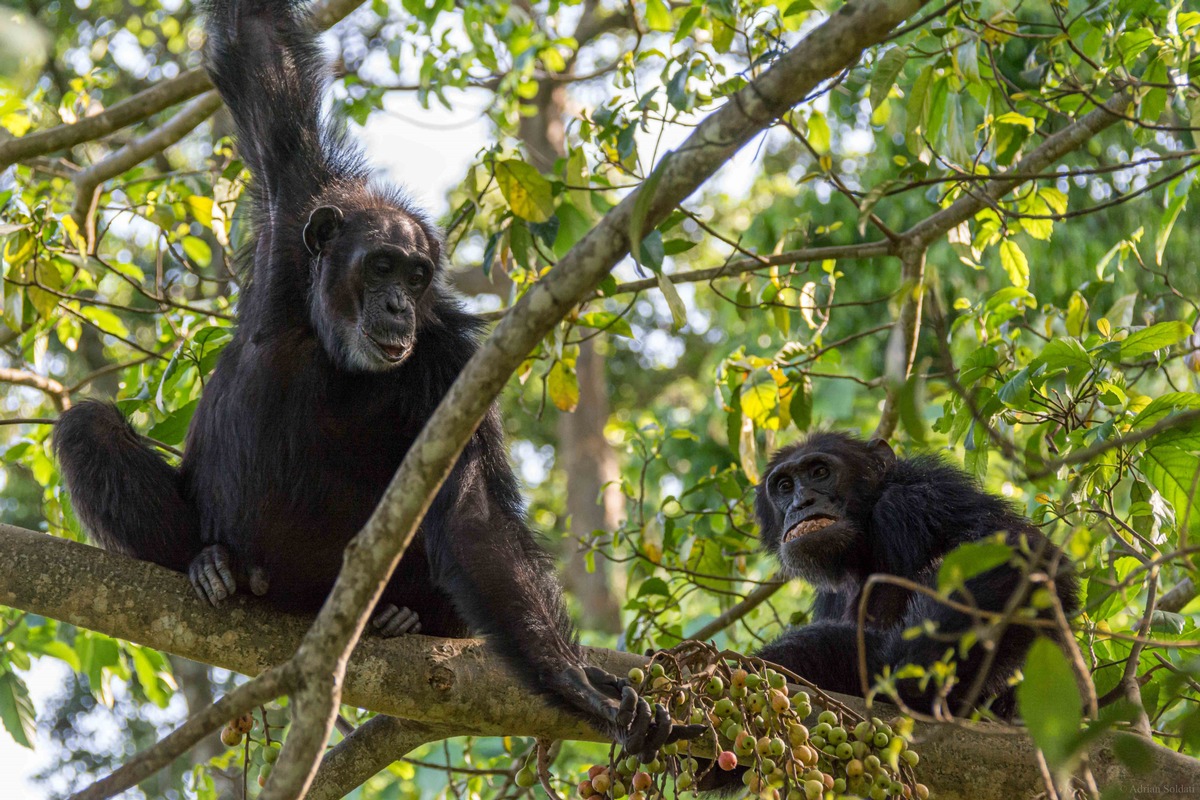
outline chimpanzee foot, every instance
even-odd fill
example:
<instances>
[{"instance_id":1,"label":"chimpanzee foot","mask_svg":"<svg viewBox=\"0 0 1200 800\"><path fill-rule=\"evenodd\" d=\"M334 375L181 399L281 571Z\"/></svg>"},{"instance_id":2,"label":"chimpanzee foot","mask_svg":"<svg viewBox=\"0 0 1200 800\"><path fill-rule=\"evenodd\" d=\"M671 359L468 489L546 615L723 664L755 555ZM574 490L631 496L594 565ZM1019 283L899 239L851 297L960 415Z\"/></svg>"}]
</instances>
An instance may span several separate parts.
<instances>
[{"instance_id":1,"label":"chimpanzee foot","mask_svg":"<svg viewBox=\"0 0 1200 800\"><path fill-rule=\"evenodd\" d=\"M215 606L237 592L237 587L232 568L232 561L226 548L221 545L210 545L202 550L189 567L188 575L195 590L200 597Z\"/></svg>"},{"instance_id":2,"label":"chimpanzee foot","mask_svg":"<svg viewBox=\"0 0 1200 800\"><path fill-rule=\"evenodd\" d=\"M394 637L407 634L418 634L422 628L417 614L406 607L399 607L393 604L385 604L380 606L371 621L372 625L380 635L387 637Z\"/></svg>"},{"instance_id":3,"label":"chimpanzee foot","mask_svg":"<svg viewBox=\"0 0 1200 800\"><path fill-rule=\"evenodd\" d=\"M596 667L589 666L581 668L570 668L564 672L564 694L583 710L590 712L597 727L629 752L636 754L643 761L650 761L664 744L700 735L706 728L702 725L683 725L675 723L664 706L657 703L652 707L645 699L640 697L629 682Z\"/></svg>"}]
</instances>

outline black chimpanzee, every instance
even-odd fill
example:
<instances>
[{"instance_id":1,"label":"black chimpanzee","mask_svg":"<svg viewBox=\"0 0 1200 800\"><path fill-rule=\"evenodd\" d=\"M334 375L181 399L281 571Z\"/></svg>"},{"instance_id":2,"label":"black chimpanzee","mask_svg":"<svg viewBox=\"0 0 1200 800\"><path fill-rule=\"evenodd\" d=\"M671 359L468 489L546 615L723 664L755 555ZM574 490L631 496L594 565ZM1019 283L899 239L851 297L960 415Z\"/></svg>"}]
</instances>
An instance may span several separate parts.
<instances>
[{"instance_id":1,"label":"black chimpanzee","mask_svg":"<svg viewBox=\"0 0 1200 800\"><path fill-rule=\"evenodd\" d=\"M76 510L94 537L106 547L189 574L199 594L215 604L244 587L282 607L314 612L328 594L342 563L343 549L372 512L416 436L476 348L481 322L461 308L444 284L440 233L397 190L372 183L361 153L321 111L321 97L330 74L311 25L297 0L210 0L207 17L208 70L236 122L241 153L252 177L255 240L247 256L253 279L241 297L238 329L209 380L194 416L178 471L147 448L113 405L81 403L61 416L54 443ZM622 680L586 664L572 632L550 559L525 524L518 485L507 457L498 413L494 407L469 442L382 595L374 626L387 635L418 631L450 637L482 632L528 684L634 751L653 748L694 730L673 725L663 706L652 709Z\"/></svg>"},{"instance_id":2,"label":"black chimpanzee","mask_svg":"<svg viewBox=\"0 0 1200 800\"><path fill-rule=\"evenodd\" d=\"M1049 611L1032 612L1031 596L1038 584L1023 588L1022 572L1055 574L1054 587L1067 615L1078 610L1077 583L1055 546L1005 502L982 491L966 474L932 456L898 459L888 444L879 438L866 442L846 434L822 432L775 453L755 494L762 547L779 558L785 574L807 580L818 589L812 624L790 628L755 655L783 666L827 690L862 696L858 652L858 609L868 577L887 573L936 590L941 559L959 545L1001 533L1013 552L1011 560L964 581L965 590L950 593L953 601L987 612L1003 612L1018 591L1017 606L1025 612L1004 630L976 698L990 703L991 712L1010 718L1016 710L1008 680L1021 665L1038 632L1019 620L1050 617ZM927 667L954 653L955 679L942 686L915 678L900 679L895 687L906 706L927 713L943 698L952 714L965 711L960 707L985 665L985 648L977 644L961 656L956 650L964 633L977 624L976 618L926 595L886 583L876 583L868 595L864 636L868 674L872 681L887 667L895 670L907 664ZM738 787L743 768L729 771L710 769L700 783L700 790L728 792ZM920 627L921 633L910 639L903 635L906 630Z\"/></svg>"},{"instance_id":3,"label":"black chimpanzee","mask_svg":"<svg viewBox=\"0 0 1200 800\"><path fill-rule=\"evenodd\" d=\"M866 580L873 574L895 575L936 590L942 558L960 544L1000 534L1012 549L1011 559L964 581L964 591L951 592L951 600L987 612L1005 612L1012 597L1023 613L1004 630L975 699L992 701L993 712L1008 717L1015 711L1008 680L1020 666L1039 629L1019 622L1032 616L1046 620L1052 613L1035 599L1038 573L1055 575L1054 588L1068 616L1078 609L1077 585L1058 549L1006 502L982 491L965 473L931 456L898 459L886 442L876 439L867 443L846 434L820 433L775 454L756 492L756 509L763 548L778 556L785 573L809 581L818 591L812 624L789 629L757 655L784 666L828 690L861 695L857 642L859 606ZM943 693L950 712L957 714L986 662L986 647L976 644L964 654L956 652L962 635L981 621L971 614L902 587L883 583L873 585L867 599L865 646L869 677L909 664L928 668L954 650L955 680L945 687L911 677L897 682L901 700L916 710L929 711ZM921 634L905 639L904 631L923 626ZM1036 579L1026 584L1021 577L1026 568Z\"/></svg>"}]
</instances>

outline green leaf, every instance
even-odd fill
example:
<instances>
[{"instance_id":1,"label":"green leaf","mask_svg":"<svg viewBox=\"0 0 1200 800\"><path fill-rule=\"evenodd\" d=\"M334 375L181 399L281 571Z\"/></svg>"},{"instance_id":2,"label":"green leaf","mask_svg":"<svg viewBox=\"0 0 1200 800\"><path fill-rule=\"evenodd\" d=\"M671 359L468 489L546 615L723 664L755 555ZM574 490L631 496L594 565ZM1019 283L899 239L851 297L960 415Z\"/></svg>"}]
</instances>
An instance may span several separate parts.
<instances>
[{"instance_id":1,"label":"green leaf","mask_svg":"<svg viewBox=\"0 0 1200 800\"><path fill-rule=\"evenodd\" d=\"M182 248L189 259L197 266L201 268L206 268L211 265L212 255L212 251L210 245L204 240L195 236L188 235L183 237L182 242Z\"/></svg>"},{"instance_id":2,"label":"green leaf","mask_svg":"<svg viewBox=\"0 0 1200 800\"><path fill-rule=\"evenodd\" d=\"M946 555L938 572L938 590L943 591L960 587L968 580L985 572L1008 562L1012 556L1012 548L1001 539L992 538L985 540L964 543Z\"/></svg>"},{"instance_id":3,"label":"green leaf","mask_svg":"<svg viewBox=\"0 0 1200 800\"><path fill-rule=\"evenodd\" d=\"M15 673L7 671L0 675L0 720L15 742L24 747L32 749L36 730L35 710L25 685Z\"/></svg>"},{"instance_id":4,"label":"green leaf","mask_svg":"<svg viewBox=\"0 0 1200 800\"><path fill-rule=\"evenodd\" d=\"M638 189L630 221L630 232L631 254L638 265L643 264L640 244L645 237L645 224L649 213L656 188L664 172L663 165L670 156L668 153L659 163Z\"/></svg>"},{"instance_id":5,"label":"green leaf","mask_svg":"<svg viewBox=\"0 0 1200 800\"><path fill-rule=\"evenodd\" d=\"M1122 360L1138 358L1181 342L1190 335L1191 329L1185 322L1178 320L1173 320L1167 322L1159 323L1133 333L1120 342L1120 355Z\"/></svg>"},{"instance_id":6,"label":"green leaf","mask_svg":"<svg viewBox=\"0 0 1200 800\"><path fill-rule=\"evenodd\" d=\"M618 335L632 338L633 334L630 324L625 318L612 312L604 311L597 311L581 315L576 323L580 326L601 330Z\"/></svg>"},{"instance_id":7,"label":"green leaf","mask_svg":"<svg viewBox=\"0 0 1200 800\"><path fill-rule=\"evenodd\" d=\"M1181 211L1185 208L1194 173L1189 173L1168 183L1166 195L1166 203L1155 242L1155 254L1156 262L1160 267L1163 262L1163 255L1175 223Z\"/></svg>"},{"instance_id":8,"label":"green leaf","mask_svg":"<svg viewBox=\"0 0 1200 800\"><path fill-rule=\"evenodd\" d=\"M1024 289L1029 287L1029 266L1025 255L1019 246L1010 239L1005 239L1000 244L1000 253L1001 263L1007 274L1012 284L1016 287Z\"/></svg>"},{"instance_id":9,"label":"green leaf","mask_svg":"<svg viewBox=\"0 0 1200 800\"><path fill-rule=\"evenodd\" d=\"M646 22L650 29L656 31L670 31L672 27L672 21L671 16L666 4L661 0L647 0L646 7Z\"/></svg>"},{"instance_id":10,"label":"green leaf","mask_svg":"<svg viewBox=\"0 0 1200 800\"><path fill-rule=\"evenodd\" d=\"M1064 368L1092 368L1092 359L1079 340L1072 337L1066 338L1057 338L1050 341L1038 356L1038 360L1045 364L1048 370L1053 370Z\"/></svg>"},{"instance_id":11,"label":"green leaf","mask_svg":"<svg viewBox=\"0 0 1200 800\"><path fill-rule=\"evenodd\" d=\"M906 141L908 149L914 153L919 153L923 148L923 143L916 138L917 131L926 132L925 125L926 119L929 112L929 89L933 74L932 66L926 66L919 74L913 85L907 106Z\"/></svg>"},{"instance_id":12,"label":"green leaf","mask_svg":"<svg viewBox=\"0 0 1200 800\"><path fill-rule=\"evenodd\" d=\"M790 416L797 429L803 432L808 430L812 424L813 403L811 379L805 375L798 380L793 380L791 385L793 390L789 406Z\"/></svg>"},{"instance_id":13,"label":"green leaf","mask_svg":"<svg viewBox=\"0 0 1200 800\"><path fill-rule=\"evenodd\" d=\"M1165 418L1173 412L1178 411L1200 408L1200 394L1191 392L1169 392L1153 399L1133 420L1132 427L1136 429L1150 426Z\"/></svg>"},{"instance_id":14,"label":"green leaf","mask_svg":"<svg viewBox=\"0 0 1200 800\"><path fill-rule=\"evenodd\" d=\"M871 72L871 107L872 113L886 99L901 71L908 60L908 50L903 47L894 47L886 52L875 66L875 72Z\"/></svg>"},{"instance_id":15,"label":"green leaf","mask_svg":"<svg viewBox=\"0 0 1200 800\"><path fill-rule=\"evenodd\" d=\"M561 410L567 412L573 412L578 406L580 391L575 370L560 360L555 362L550 371L547 380L547 391L553 403Z\"/></svg>"},{"instance_id":16,"label":"green leaf","mask_svg":"<svg viewBox=\"0 0 1200 800\"><path fill-rule=\"evenodd\" d=\"M1018 706L1033 741L1043 753L1051 770L1059 773L1069 766L1080 727L1082 699L1071 667L1057 645L1047 638L1038 638L1030 649L1023 669L1024 679L1017 687Z\"/></svg>"},{"instance_id":17,"label":"green leaf","mask_svg":"<svg viewBox=\"0 0 1200 800\"><path fill-rule=\"evenodd\" d=\"M1177 529L1197 527L1197 514L1194 507L1200 481L1200 458L1176 447L1168 446L1156 446L1150 448L1138 462L1137 467L1151 484L1172 505L1175 515Z\"/></svg>"},{"instance_id":18,"label":"green leaf","mask_svg":"<svg viewBox=\"0 0 1200 800\"><path fill-rule=\"evenodd\" d=\"M151 438L168 445L178 445L184 440L189 425L199 400L197 399L189 402L173 411L162 421L151 428L147 435Z\"/></svg>"},{"instance_id":19,"label":"green leaf","mask_svg":"<svg viewBox=\"0 0 1200 800\"><path fill-rule=\"evenodd\" d=\"M129 651L138 680L147 698L160 708L165 708L170 698L168 693L164 691L158 674L159 669L151 660L147 653L147 648L132 646Z\"/></svg>"},{"instance_id":20,"label":"green leaf","mask_svg":"<svg viewBox=\"0 0 1200 800\"><path fill-rule=\"evenodd\" d=\"M128 338L129 330L120 318L110 309L98 306L84 305L80 309L80 314L91 322L102 331L121 338Z\"/></svg>"},{"instance_id":21,"label":"green leaf","mask_svg":"<svg viewBox=\"0 0 1200 800\"><path fill-rule=\"evenodd\" d=\"M652 577L642 582L636 596L641 597L649 595L653 595L670 597L669 586L663 578Z\"/></svg>"},{"instance_id":22,"label":"green leaf","mask_svg":"<svg viewBox=\"0 0 1200 800\"><path fill-rule=\"evenodd\" d=\"M506 201L515 215L530 222L539 223L546 222L554 214L554 205L551 184L532 166L522 161L510 159L497 162L495 168L497 182Z\"/></svg>"}]
</instances>

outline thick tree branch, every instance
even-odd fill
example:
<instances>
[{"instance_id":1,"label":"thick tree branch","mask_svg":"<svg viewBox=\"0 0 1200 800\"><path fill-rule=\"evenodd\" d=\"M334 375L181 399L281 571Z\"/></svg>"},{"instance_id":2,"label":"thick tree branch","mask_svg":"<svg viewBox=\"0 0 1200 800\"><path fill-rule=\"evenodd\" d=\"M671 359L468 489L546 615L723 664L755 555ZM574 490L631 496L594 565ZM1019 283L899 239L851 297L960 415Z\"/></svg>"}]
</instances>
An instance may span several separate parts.
<instances>
[{"instance_id":1,"label":"thick tree branch","mask_svg":"<svg viewBox=\"0 0 1200 800\"><path fill-rule=\"evenodd\" d=\"M433 725L381 715L364 723L328 753L323 760L305 800L338 800L397 760L421 745L457 735L452 727Z\"/></svg>"},{"instance_id":2,"label":"thick tree branch","mask_svg":"<svg viewBox=\"0 0 1200 800\"><path fill-rule=\"evenodd\" d=\"M227 608L215 609L196 598L185 575L40 533L0 524L0 603L253 676L290 658L309 620L279 612L254 599L232 597ZM333 785L343 788L391 755L398 758L425 737L460 735L512 735L597 741L599 735L570 715L534 700L480 642L414 636L389 640L369 636L359 643L347 668L345 699L350 704L405 718L401 721L368 723L350 738L361 744L336 747L324 768L331 770L329 780L319 779L312 797L333 798ZM1009 800L1034 794L1042 786L1032 744L1019 728L918 725L919 779L945 800ZM1088 760L1101 786L1116 785L1147 792L1157 787L1200 785L1200 762L1148 742L1154 771L1139 778L1117 762L1112 751L1118 734L1108 734L1090 747ZM619 673L645 661L640 655L595 649L588 654L596 664ZM865 707L859 698L837 697L860 712ZM879 703L870 714L887 717L890 707Z\"/></svg>"},{"instance_id":3,"label":"thick tree branch","mask_svg":"<svg viewBox=\"0 0 1200 800\"><path fill-rule=\"evenodd\" d=\"M194 68L114 104L101 113L86 117L77 122L59 126L0 143L0 173L15 163L102 138L120 129L141 121L213 88L210 80L202 68ZM363 0L319 0L312 8L312 23L320 30L325 30L345 17L361 4Z\"/></svg>"},{"instance_id":4,"label":"thick tree branch","mask_svg":"<svg viewBox=\"0 0 1200 800\"><path fill-rule=\"evenodd\" d=\"M1186 578L1164 594L1158 604L1158 610L1170 612L1179 612L1200 593L1192 578Z\"/></svg>"}]
</instances>

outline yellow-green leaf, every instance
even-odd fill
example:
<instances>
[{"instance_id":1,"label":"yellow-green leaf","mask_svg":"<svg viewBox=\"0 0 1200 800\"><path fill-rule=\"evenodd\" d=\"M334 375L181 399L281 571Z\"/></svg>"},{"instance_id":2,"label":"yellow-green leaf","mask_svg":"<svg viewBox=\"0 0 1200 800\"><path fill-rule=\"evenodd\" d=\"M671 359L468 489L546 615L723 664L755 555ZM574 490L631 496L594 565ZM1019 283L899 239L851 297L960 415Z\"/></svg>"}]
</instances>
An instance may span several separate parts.
<instances>
[{"instance_id":1,"label":"yellow-green leaf","mask_svg":"<svg viewBox=\"0 0 1200 800\"><path fill-rule=\"evenodd\" d=\"M551 368L547 380L547 390L551 400L561 411L573 412L578 404L580 392L576 372L561 361L556 361Z\"/></svg>"},{"instance_id":2,"label":"yellow-green leaf","mask_svg":"<svg viewBox=\"0 0 1200 800\"><path fill-rule=\"evenodd\" d=\"M495 170L496 178L502 193L514 214L530 222L539 223L545 222L554 214L554 207L551 184L534 167L519 160L510 159L497 162Z\"/></svg>"},{"instance_id":3,"label":"yellow-green leaf","mask_svg":"<svg viewBox=\"0 0 1200 800\"><path fill-rule=\"evenodd\" d=\"M649 28L655 31L669 31L672 27L672 23L671 16L666 4L661 0L647 0L646 7L646 21Z\"/></svg>"},{"instance_id":4,"label":"yellow-green leaf","mask_svg":"<svg viewBox=\"0 0 1200 800\"><path fill-rule=\"evenodd\" d=\"M1000 244L1000 252L1001 262L1012 284L1019 288L1026 289L1029 285L1029 266L1025 255L1019 246L1011 240L1005 239Z\"/></svg>"}]
</instances>

